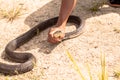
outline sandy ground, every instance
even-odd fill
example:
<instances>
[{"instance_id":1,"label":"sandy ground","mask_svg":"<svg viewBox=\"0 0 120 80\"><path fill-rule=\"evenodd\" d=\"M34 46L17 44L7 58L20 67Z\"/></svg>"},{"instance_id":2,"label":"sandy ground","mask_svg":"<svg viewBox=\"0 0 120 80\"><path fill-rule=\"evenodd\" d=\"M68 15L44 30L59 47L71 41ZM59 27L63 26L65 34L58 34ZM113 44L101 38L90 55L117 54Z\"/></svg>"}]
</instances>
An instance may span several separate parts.
<instances>
[{"instance_id":1,"label":"sandy ground","mask_svg":"<svg viewBox=\"0 0 120 80\"><path fill-rule=\"evenodd\" d=\"M100 54L105 52L106 56L106 66L108 74L108 80L120 80L114 77L113 77L115 69L116 70L120 70L119 65L120 67L120 62L119 64L120 58L120 8L114 8L107 5L103 6L100 10L95 13L93 13L87 9L93 5L94 0L78 0L77 5L75 9L72 14L79 16L85 20L85 30L83 34L78 37L73 39L67 40L57 45L53 45L49 43L46 41L47 37L47 34L48 30L45 31L41 33L30 41L18 49L20 51L25 51L33 53L36 57L37 58L37 62L35 68L31 71L24 74L13 76L7 76L7 77L1 74L0 76L0 80L53 80L81 80L80 76L79 75L75 70L72 63L66 54L66 48L65 50L66 47L75 59L81 70L83 75L85 76L86 80L90 80L89 79L88 73L86 68L86 64L89 64L90 68L93 78L93 80L98 80L98 75L100 72ZM39 23L50 18L58 15L60 6L60 2L61 0L13 0L7 0L7 4L6 1L2 0L1 1L0 3L3 8L5 6L3 5L14 6L18 3L23 4L24 9L23 14L16 19L11 23L12 22L7 22L7 19L0 19L0 50L1 56L3 52L4 54L4 49L7 43L30 29ZM5 61L1 57L0 61ZM98 0L96 0L97 3Z\"/></svg>"}]
</instances>

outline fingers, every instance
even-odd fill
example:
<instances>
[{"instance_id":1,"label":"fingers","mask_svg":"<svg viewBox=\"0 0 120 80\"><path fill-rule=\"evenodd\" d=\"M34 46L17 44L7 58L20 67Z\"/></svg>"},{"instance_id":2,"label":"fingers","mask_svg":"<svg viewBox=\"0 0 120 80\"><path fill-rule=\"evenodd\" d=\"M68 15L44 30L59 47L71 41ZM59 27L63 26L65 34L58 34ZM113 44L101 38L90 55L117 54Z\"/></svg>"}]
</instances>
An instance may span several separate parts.
<instances>
[{"instance_id":1,"label":"fingers","mask_svg":"<svg viewBox=\"0 0 120 80\"><path fill-rule=\"evenodd\" d=\"M64 34L62 33L62 34L60 34L60 35L59 34L57 36L54 36L54 33L53 34L50 34L48 35L48 42L51 42L51 43L57 43L63 40L62 39L64 38ZM59 36L58 36L59 35Z\"/></svg>"},{"instance_id":2,"label":"fingers","mask_svg":"<svg viewBox=\"0 0 120 80\"><path fill-rule=\"evenodd\" d=\"M48 42L53 43L59 43L60 41L61 40L56 40L51 37L48 37Z\"/></svg>"},{"instance_id":3,"label":"fingers","mask_svg":"<svg viewBox=\"0 0 120 80\"><path fill-rule=\"evenodd\" d=\"M61 40L62 42L62 40L64 37L65 36L64 29L60 28L52 28L49 30L48 37L48 42L53 43L59 43Z\"/></svg>"}]
</instances>

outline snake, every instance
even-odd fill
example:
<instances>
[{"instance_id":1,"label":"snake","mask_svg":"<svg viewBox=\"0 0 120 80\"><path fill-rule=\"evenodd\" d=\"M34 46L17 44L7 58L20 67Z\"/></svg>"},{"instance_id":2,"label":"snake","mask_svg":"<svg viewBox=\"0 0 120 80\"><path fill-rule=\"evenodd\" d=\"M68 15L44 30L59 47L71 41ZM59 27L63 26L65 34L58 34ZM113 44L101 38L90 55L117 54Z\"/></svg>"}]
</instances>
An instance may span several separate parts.
<instances>
[{"instance_id":1,"label":"snake","mask_svg":"<svg viewBox=\"0 0 120 80\"><path fill-rule=\"evenodd\" d=\"M31 71L34 67L36 62L36 58L35 57L32 53L24 52L20 52L14 51L24 44L30 40L35 36L38 34L38 29L40 33L41 32L48 28L50 28L50 27L55 25L56 24L59 17L57 16L52 18L51 18L44 21L35 26L26 32L14 39L9 42L8 43L6 46L4 52L5 50L5 55L6 55L9 60L10 58L10 60L15 62L19 64L12 64L4 63L0 62L0 73L7 75L16 75L24 73ZM68 19L67 23L74 23L76 25L76 29L73 31L65 33L65 36L62 41L76 37L80 35L83 31L82 31L84 26L84 22L79 16L71 15L70 15Z\"/></svg>"},{"instance_id":2,"label":"snake","mask_svg":"<svg viewBox=\"0 0 120 80\"><path fill-rule=\"evenodd\" d=\"M110 0L108 1L112 4L119 4L120 6L120 0Z\"/></svg>"}]
</instances>

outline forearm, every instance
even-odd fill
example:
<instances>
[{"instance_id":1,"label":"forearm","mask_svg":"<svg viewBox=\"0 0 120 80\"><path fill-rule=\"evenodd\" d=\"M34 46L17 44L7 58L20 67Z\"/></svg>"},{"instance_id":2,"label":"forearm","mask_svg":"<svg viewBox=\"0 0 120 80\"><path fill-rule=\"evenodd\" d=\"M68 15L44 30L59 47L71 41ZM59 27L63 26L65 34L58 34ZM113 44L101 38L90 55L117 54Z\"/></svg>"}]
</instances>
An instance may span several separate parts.
<instances>
[{"instance_id":1,"label":"forearm","mask_svg":"<svg viewBox=\"0 0 120 80\"><path fill-rule=\"evenodd\" d=\"M59 15L59 20L58 18L57 26L62 26L62 24L64 28L65 26L69 16L74 8L76 4L76 0L62 0L61 7Z\"/></svg>"},{"instance_id":2,"label":"forearm","mask_svg":"<svg viewBox=\"0 0 120 80\"><path fill-rule=\"evenodd\" d=\"M52 28L50 30L48 34L48 41L52 43L56 43L62 41L63 37L64 39L65 33L65 29L66 23L68 19L68 18L70 15L72 11L76 4L76 0L62 0L60 11L58 20L56 25ZM61 35L60 33L59 37L55 37L54 34L56 31L61 31Z\"/></svg>"}]
</instances>

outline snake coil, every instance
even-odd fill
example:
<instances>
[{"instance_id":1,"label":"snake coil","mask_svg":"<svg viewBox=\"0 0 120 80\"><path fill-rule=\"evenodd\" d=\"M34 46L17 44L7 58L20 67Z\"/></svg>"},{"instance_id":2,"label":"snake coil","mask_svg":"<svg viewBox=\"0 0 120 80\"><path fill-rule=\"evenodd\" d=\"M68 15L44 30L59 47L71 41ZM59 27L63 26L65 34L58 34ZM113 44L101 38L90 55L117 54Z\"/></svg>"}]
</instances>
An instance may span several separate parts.
<instances>
[{"instance_id":1,"label":"snake coil","mask_svg":"<svg viewBox=\"0 0 120 80\"><path fill-rule=\"evenodd\" d=\"M11 41L6 45L5 50L6 55L13 61L14 61L20 64L17 64L13 65L0 62L0 73L1 73L9 75L13 75L20 74L27 72L33 69L35 62L36 64L36 59L33 54L29 53L25 53L25 52L23 53L19 52L15 52L15 50L30 40L35 36L37 35L37 31L39 30L40 32L56 24L58 19L58 17L54 17L54 18L49 19L39 24L28 31L15 39ZM72 15L70 17L69 15L68 22L69 23L74 23L76 26L76 30L72 32L66 33L64 39L62 40L64 40L76 37L80 35L82 31L81 31L83 28L84 23L83 22L79 17Z\"/></svg>"}]
</instances>

